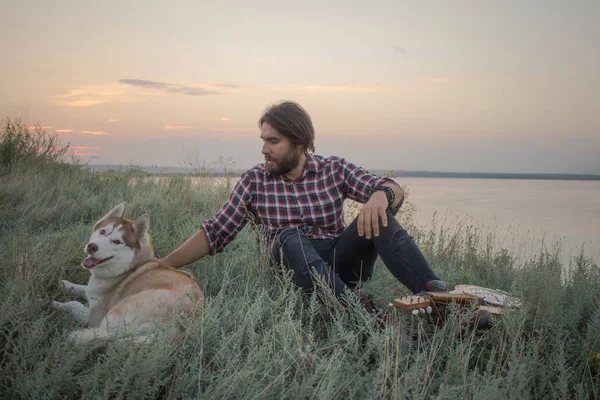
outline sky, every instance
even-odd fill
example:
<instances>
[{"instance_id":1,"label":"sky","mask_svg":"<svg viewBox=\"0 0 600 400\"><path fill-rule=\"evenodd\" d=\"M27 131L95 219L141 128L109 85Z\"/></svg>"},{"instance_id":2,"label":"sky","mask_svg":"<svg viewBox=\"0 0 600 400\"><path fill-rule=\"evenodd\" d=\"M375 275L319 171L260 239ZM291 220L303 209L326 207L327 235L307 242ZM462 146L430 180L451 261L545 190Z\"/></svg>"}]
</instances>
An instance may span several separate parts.
<instances>
[{"instance_id":1,"label":"sky","mask_svg":"<svg viewBox=\"0 0 600 400\"><path fill-rule=\"evenodd\" d=\"M267 106L283 100L297 101L310 113L316 132L316 154L341 156L368 169L422 170L460 172L581 173L600 174L600 1L509 0L497 1L276 1L62 1L0 0L0 118L18 118L30 125L40 125L70 147L75 156L92 164L122 164L184 166L213 165L226 158L230 168L245 169L263 161L257 121Z\"/></svg>"}]
</instances>

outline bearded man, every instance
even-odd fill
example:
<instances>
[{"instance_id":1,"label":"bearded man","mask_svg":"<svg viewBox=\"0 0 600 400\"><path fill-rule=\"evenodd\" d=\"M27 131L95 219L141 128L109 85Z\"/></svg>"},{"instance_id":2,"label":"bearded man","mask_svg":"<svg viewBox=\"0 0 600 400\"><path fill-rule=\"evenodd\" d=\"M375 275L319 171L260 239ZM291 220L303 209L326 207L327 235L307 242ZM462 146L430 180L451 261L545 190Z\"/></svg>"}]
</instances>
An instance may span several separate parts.
<instances>
[{"instance_id":1,"label":"bearded man","mask_svg":"<svg viewBox=\"0 0 600 400\"><path fill-rule=\"evenodd\" d=\"M404 194L399 185L391 179L377 176L343 158L334 156L324 157L314 154L314 128L309 114L299 105L293 102L282 102L267 109L259 120L260 134L265 161L242 174L227 201L213 218L205 221L197 232L162 261L177 268L195 261L205 256L221 252L250 220L260 226L273 261L282 262L285 267L292 270L293 282L307 291L313 290L316 276L324 278L338 298L361 282L368 280L372 276L376 258L380 257L393 276L413 292L447 290L447 285L434 274L417 245L394 217L404 201ZM343 202L347 198L364 204L357 218L348 226L344 225Z\"/></svg>"}]
</instances>

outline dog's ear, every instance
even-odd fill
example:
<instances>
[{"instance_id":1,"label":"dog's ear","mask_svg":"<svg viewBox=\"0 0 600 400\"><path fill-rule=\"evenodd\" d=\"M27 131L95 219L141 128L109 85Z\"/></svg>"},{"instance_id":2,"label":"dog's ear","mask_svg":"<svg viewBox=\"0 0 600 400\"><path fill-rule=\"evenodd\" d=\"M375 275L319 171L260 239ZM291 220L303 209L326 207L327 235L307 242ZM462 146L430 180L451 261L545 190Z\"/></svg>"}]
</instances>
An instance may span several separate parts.
<instances>
[{"instance_id":1,"label":"dog's ear","mask_svg":"<svg viewBox=\"0 0 600 400\"><path fill-rule=\"evenodd\" d=\"M132 227L135 236L138 242L144 244L149 228L149 216L146 214L142 214L136 220L133 224Z\"/></svg>"},{"instance_id":2,"label":"dog's ear","mask_svg":"<svg viewBox=\"0 0 600 400\"><path fill-rule=\"evenodd\" d=\"M125 205L124 201L113 208L109 213L105 215L102 219L110 218L112 217L123 218L125 211Z\"/></svg>"}]
</instances>

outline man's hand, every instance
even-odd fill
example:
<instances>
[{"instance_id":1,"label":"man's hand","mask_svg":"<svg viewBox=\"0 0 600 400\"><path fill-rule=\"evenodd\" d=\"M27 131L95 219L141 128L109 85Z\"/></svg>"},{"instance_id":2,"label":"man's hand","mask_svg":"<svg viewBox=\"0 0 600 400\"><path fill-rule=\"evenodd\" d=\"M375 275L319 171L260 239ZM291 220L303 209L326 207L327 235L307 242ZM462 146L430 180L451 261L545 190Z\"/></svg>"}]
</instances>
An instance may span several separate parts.
<instances>
[{"instance_id":1,"label":"man's hand","mask_svg":"<svg viewBox=\"0 0 600 400\"><path fill-rule=\"evenodd\" d=\"M379 218L381 218L382 226L387 227L387 217L386 212L388 205L387 197L384 191L376 191L371 196L369 200L362 208L359 214L357 224L359 237L364 235L367 239L371 239L371 231L375 236L379 236Z\"/></svg>"}]
</instances>

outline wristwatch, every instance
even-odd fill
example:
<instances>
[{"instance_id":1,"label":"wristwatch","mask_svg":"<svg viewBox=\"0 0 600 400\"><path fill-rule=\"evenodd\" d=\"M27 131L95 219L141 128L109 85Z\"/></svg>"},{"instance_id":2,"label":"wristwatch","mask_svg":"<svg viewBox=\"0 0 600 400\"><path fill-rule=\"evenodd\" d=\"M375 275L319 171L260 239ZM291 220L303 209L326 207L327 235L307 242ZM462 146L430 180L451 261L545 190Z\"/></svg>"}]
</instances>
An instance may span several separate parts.
<instances>
[{"instance_id":1,"label":"wristwatch","mask_svg":"<svg viewBox=\"0 0 600 400\"><path fill-rule=\"evenodd\" d=\"M395 193L393 189L387 186L378 186L373 189L372 193L376 192L377 191L384 191L386 195L388 202L388 207L389 209L393 209L392 207L394 203L395 199Z\"/></svg>"}]
</instances>

